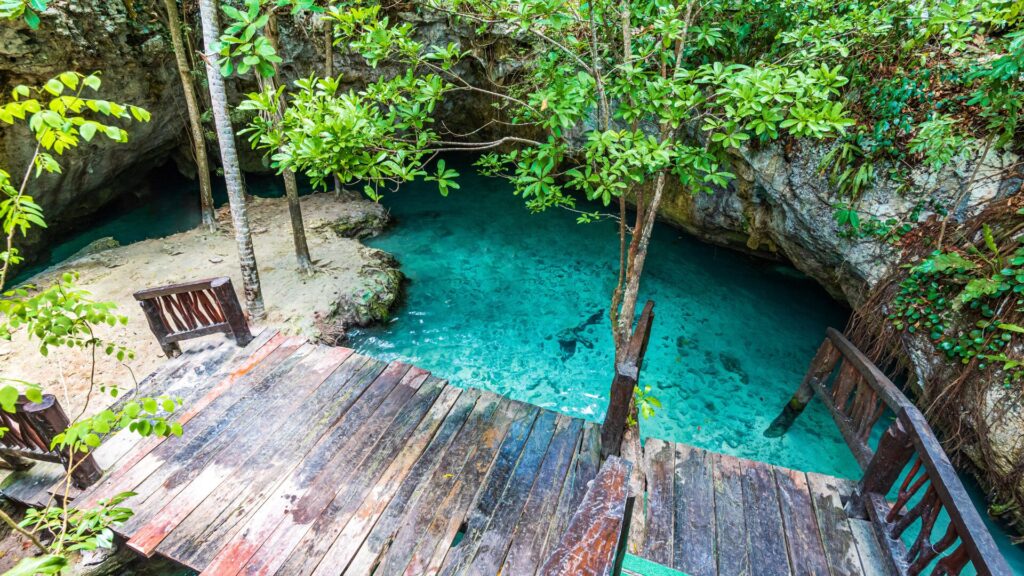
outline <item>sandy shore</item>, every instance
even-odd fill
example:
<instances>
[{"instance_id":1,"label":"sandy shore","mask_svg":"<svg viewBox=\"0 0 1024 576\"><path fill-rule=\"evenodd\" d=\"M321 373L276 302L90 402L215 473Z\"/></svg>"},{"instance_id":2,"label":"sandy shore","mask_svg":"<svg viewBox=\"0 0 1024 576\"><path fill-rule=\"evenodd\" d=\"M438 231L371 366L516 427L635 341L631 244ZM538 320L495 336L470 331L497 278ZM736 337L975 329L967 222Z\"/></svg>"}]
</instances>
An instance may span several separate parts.
<instances>
[{"instance_id":1,"label":"sandy shore","mask_svg":"<svg viewBox=\"0 0 1024 576\"><path fill-rule=\"evenodd\" d=\"M287 208L283 199L253 199L248 209L268 317L260 323L290 333L334 341L342 336L345 327L385 317L401 286L396 262L388 254L363 246L357 238L379 232L388 219L381 206L369 202L338 199L332 194L318 194L302 198L308 242L319 272L309 278L299 274L296 269ZM100 354L97 361L95 383L129 388L166 360L132 295L135 290L215 276L230 276L237 290L242 286L229 215L223 210L219 215L220 231L195 230L106 250L69 261L30 280L38 286L50 285L64 271L80 273L79 287L91 292L95 300L116 302L119 313L128 317L128 325L112 328L103 325L97 333L103 338L130 347L136 357L122 362ZM72 417L85 406L90 387L91 355L81 350L52 350L47 359L38 354L37 345L21 332L10 342L0 342L0 375L41 384L46 392L54 393ZM92 413L110 403L110 397L94 390L87 412Z\"/></svg>"}]
</instances>

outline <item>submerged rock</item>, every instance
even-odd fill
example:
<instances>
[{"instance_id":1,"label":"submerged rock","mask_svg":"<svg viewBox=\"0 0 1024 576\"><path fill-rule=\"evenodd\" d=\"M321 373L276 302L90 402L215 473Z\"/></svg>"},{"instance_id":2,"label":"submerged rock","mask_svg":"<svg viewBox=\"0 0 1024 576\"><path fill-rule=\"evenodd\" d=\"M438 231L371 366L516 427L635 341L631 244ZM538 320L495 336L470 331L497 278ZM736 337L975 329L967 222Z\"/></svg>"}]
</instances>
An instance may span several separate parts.
<instances>
[{"instance_id":1,"label":"submerged rock","mask_svg":"<svg viewBox=\"0 0 1024 576\"><path fill-rule=\"evenodd\" d=\"M68 261L74 261L106 251L121 246L120 242L112 237L104 237L90 243L80 250L75 253L66 260Z\"/></svg>"}]
</instances>

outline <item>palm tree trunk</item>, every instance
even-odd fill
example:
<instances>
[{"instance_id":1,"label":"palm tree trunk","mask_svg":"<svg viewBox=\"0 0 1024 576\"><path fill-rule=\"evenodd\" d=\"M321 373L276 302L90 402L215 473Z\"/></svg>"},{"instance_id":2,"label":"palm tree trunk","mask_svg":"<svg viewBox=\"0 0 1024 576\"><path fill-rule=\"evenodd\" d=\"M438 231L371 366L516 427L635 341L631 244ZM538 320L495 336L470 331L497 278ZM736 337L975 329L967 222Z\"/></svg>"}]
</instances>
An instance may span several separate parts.
<instances>
[{"instance_id":1,"label":"palm tree trunk","mask_svg":"<svg viewBox=\"0 0 1024 576\"><path fill-rule=\"evenodd\" d=\"M252 320L260 320L266 317L258 272L246 210L242 181L234 138L234 132L229 115L224 82L216 64L217 58L213 48L218 43L219 31L214 23L215 9L214 0L199 0L200 16L202 24L205 53L205 62L213 114L215 122L232 219L241 267L243 286L247 308Z\"/></svg>"},{"instance_id":2,"label":"palm tree trunk","mask_svg":"<svg viewBox=\"0 0 1024 576\"><path fill-rule=\"evenodd\" d=\"M310 274L314 271L305 234L297 183L295 173L287 168L282 174L284 181L293 235L296 258L300 271L305 274ZM276 52L279 52L277 21L276 14L272 11L266 26L265 35ZM273 121L279 125L283 120L286 105L282 94L277 100L277 112ZM274 64L274 76L268 80L271 89L276 90L280 84L277 66Z\"/></svg>"},{"instance_id":3,"label":"palm tree trunk","mask_svg":"<svg viewBox=\"0 0 1024 576\"><path fill-rule=\"evenodd\" d=\"M183 39L176 0L164 0L168 21L168 25L179 74L183 89L190 123L192 142L200 185L201 213L202 225L211 231L216 229L212 188L206 145L200 115L200 111L191 75L191 70L186 57L186 51Z\"/></svg>"}]
</instances>

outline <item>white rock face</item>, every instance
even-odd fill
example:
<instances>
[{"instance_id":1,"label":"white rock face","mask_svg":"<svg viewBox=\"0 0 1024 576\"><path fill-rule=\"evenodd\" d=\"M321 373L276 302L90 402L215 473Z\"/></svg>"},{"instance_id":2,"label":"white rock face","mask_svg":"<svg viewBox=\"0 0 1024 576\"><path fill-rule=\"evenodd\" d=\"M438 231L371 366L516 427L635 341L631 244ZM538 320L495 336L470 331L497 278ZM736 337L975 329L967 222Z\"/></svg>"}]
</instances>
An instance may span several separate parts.
<instances>
[{"instance_id":1,"label":"white rock face","mask_svg":"<svg viewBox=\"0 0 1024 576\"><path fill-rule=\"evenodd\" d=\"M738 150L732 169L738 176L728 189L693 197L678 189L666 201L661 212L664 218L709 241L769 255L783 256L824 286L836 297L856 305L870 288L887 274L899 255L896 249L875 237L847 238L834 219L835 206L842 200L821 169L822 160L828 151L826 143L802 142L788 150L779 144L757 149ZM882 221L892 218L907 219L923 197L933 196L941 205L956 205L950 218L961 219L973 213L986 202L1015 192L1021 184L1015 179L1001 181L999 175L1018 160L1014 154L989 152L982 162L961 160L936 173L920 169L913 172L908 192L900 193L898 184L885 176L886 167L878 167L876 171L880 176L874 188L864 194L857 205L862 214L871 215ZM920 218L925 219L934 213L922 209Z\"/></svg>"}]
</instances>

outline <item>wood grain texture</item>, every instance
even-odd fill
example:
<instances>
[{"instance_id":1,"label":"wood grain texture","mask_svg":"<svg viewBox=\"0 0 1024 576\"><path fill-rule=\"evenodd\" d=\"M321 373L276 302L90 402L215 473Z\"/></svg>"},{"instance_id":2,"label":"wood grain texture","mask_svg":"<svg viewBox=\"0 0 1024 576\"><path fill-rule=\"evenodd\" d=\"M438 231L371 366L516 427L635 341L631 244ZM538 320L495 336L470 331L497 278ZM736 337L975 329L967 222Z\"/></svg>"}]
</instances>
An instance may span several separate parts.
<instances>
[{"instance_id":1,"label":"wood grain texture","mask_svg":"<svg viewBox=\"0 0 1024 576\"><path fill-rule=\"evenodd\" d=\"M747 546L745 511L740 460L731 456L716 453L713 458L714 468L714 496L717 562L717 573L745 576L750 574Z\"/></svg>"},{"instance_id":2,"label":"wood grain texture","mask_svg":"<svg viewBox=\"0 0 1024 576\"><path fill-rule=\"evenodd\" d=\"M849 522L844 510L840 494L840 482L836 479L813 473L808 473L807 478L819 530L828 562L833 576L853 576L861 574L862 569Z\"/></svg>"},{"instance_id":3,"label":"wood grain texture","mask_svg":"<svg viewBox=\"0 0 1024 576\"><path fill-rule=\"evenodd\" d=\"M573 516L566 531L557 546L538 572L544 576L609 576L614 573L617 556L620 552L620 545L623 541L623 528L626 523L629 494L628 480L631 468L631 463L616 457L607 459L588 490L579 508Z\"/></svg>"},{"instance_id":4,"label":"wood grain texture","mask_svg":"<svg viewBox=\"0 0 1024 576\"><path fill-rule=\"evenodd\" d=\"M675 505L674 488L675 452L672 444L656 439L647 439L644 445L644 458L647 475L647 518L645 523L646 531L644 538L644 546L641 556L662 565L670 566L673 561L674 521Z\"/></svg>"},{"instance_id":5,"label":"wood grain texture","mask_svg":"<svg viewBox=\"0 0 1024 576\"><path fill-rule=\"evenodd\" d=\"M324 379L309 397L300 397L301 402L297 409L289 413L285 424L273 434L258 435L253 442L245 442L221 453L161 508L144 522L138 523L141 527L128 542L129 547L147 556L151 555L169 534L178 528L183 520L215 493L236 494L253 488L259 480L267 475L280 473L281 466L276 464L285 460L282 450L295 451L309 444L310 434L302 435L302 427L326 427L326 423L317 421L335 416L357 390L344 386L366 359L348 356L340 366Z\"/></svg>"},{"instance_id":6,"label":"wood grain texture","mask_svg":"<svg viewBox=\"0 0 1024 576\"><path fill-rule=\"evenodd\" d=\"M821 539L806 477L804 472L774 467L775 477L778 490L791 566L795 574L813 576L829 576L830 572Z\"/></svg>"},{"instance_id":7,"label":"wood grain texture","mask_svg":"<svg viewBox=\"0 0 1024 576\"><path fill-rule=\"evenodd\" d=\"M674 483L675 505L673 556L672 567L694 576L714 576L717 571L715 553L715 506L713 480L713 458L711 453L683 444L675 444L675 464Z\"/></svg>"}]
</instances>

